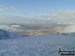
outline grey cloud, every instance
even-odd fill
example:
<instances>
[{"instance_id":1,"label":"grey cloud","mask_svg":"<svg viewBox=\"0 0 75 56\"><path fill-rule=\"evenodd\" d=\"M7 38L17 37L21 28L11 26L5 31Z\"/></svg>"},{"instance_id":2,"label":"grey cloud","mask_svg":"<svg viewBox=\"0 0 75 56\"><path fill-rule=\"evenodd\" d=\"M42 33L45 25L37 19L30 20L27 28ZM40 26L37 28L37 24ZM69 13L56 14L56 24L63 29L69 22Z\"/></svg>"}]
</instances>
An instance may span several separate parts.
<instances>
[{"instance_id":1,"label":"grey cloud","mask_svg":"<svg viewBox=\"0 0 75 56\"><path fill-rule=\"evenodd\" d=\"M0 12L4 12L6 10L4 8L0 8Z\"/></svg>"},{"instance_id":2,"label":"grey cloud","mask_svg":"<svg viewBox=\"0 0 75 56\"><path fill-rule=\"evenodd\" d=\"M25 19L29 19L24 17L14 16L4 15L0 15L0 23L25 23Z\"/></svg>"},{"instance_id":3,"label":"grey cloud","mask_svg":"<svg viewBox=\"0 0 75 56\"><path fill-rule=\"evenodd\" d=\"M48 13L51 13L48 15L35 16L34 18L41 19L45 20L43 19L48 20L48 22L52 22L51 21L55 23L68 24L75 23L75 11L52 11Z\"/></svg>"},{"instance_id":4,"label":"grey cloud","mask_svg":"<svg viewBox=\"0 0 75 56\"><path fill-rule=\"evenodd\" d=\"M51 11L50 13L53 15L54 14L57 16L56 18L59 23L61 21L62 23L74 23L75 22L75 11ZM53 17L54 17L54 16ZM54 19L54 18L53 18Z\"/></svg>"}]
</instances>

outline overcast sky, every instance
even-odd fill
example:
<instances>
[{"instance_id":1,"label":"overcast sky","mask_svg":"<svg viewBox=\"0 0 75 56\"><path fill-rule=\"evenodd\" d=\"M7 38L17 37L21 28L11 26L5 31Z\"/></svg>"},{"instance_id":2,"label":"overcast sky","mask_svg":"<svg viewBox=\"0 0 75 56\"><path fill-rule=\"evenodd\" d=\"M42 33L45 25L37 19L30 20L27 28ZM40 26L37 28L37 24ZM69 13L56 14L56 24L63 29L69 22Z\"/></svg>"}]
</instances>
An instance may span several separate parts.
<instances>
[{"instance_id":1,"label":"overcast sky","mask_svg":"<svg viewBox=\"0 0 75 56\"><path fill-rule=\"evenodd\" d=\"M0 0L0 23L4 22L2 23L8 23L9 22L10 23L16 21L14 22L20 23L18 22L24 23L26 22L24 22L25 20L25 19L29 18L29 19L33 18L38 19L43 19L47 20L48 19L49 20L50 18L50 22L52 20L53 22L53 19L55 23L55 21L59 23L57 24L68 23L74 23L75 21L75 0Z\"/></svg>"}]
</instances>

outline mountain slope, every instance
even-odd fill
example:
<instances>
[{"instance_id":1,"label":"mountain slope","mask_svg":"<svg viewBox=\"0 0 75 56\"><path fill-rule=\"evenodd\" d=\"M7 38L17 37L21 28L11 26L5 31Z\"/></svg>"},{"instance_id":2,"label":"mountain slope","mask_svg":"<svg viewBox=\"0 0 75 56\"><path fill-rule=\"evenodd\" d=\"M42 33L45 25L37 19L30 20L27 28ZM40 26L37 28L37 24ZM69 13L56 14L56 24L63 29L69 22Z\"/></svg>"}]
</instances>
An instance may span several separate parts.
<instances>
[{"instance_id":1,"label":"mountain slope","mask_svg":"<svg viewBox=\"0 0 75 56\"><path fill-rule=\"evenodd\" d=\"M5 39L16 38L18 35L15 34L4 30L0 29L0 39Z\"/></svg>"},{"instance_id":2,"label":"mountain slope","mask_svg":"<svg viewBox=\"0 0 75 56\"><path fill-rule=\"evenodd\" d=\"M67 36L60 34L52 34L48 35L45 35L35 36L23 38L10 39L6 40L0 40L0 56L59 56L58 53L58 49L60 48L64 49L63 48L70 50L71 50L75 49L75 45L73 45L75 41L75 37L73 36L68 36L67 34Z\"/></svg>"}]
</instances>

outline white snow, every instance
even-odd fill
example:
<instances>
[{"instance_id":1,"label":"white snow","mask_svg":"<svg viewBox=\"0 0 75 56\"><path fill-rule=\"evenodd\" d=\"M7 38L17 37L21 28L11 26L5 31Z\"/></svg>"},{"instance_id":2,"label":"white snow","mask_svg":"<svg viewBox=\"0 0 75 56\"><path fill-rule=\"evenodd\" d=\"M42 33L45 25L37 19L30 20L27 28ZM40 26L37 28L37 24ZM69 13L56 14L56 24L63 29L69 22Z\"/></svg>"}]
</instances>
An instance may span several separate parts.
<instances>
[{"instance_id":1,"label":"white snow","mask_svg":"<svg viewBox=\"0 0 75 56\"><path fill-rule=\"evenodd\" d=\"M71 50L75 48L75 45L73 45L75 40L75 37L74 36L70 36L66 35L67 36L60 34L53 34L49 35L44 35L36 36L21 38L12 39L4 40L0 40L0 56L61 56L59 55L58 54L58 49L60 48L64 49L63 48L67 49L71 49Z\"/></svg>"}]
</instances>

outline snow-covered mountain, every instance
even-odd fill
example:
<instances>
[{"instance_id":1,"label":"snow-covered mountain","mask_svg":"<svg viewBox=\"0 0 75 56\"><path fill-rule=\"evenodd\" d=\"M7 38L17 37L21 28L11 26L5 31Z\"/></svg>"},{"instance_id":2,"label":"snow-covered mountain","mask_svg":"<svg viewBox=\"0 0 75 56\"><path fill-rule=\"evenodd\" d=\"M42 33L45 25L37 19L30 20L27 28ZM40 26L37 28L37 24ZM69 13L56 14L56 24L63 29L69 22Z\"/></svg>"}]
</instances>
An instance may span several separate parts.
<instances>
[{"instance_id":1,"label":"snow-covered mountain","mask_svg":"<svg viewBox=\"0 0 75 56\"><path fill-rule=\"evenodd\" d=\"M74 50L75 48L74 41L75 43L75 32L61 33L47 34L36 36L32 36L26 37L24 34L24 36L16 34L13 32L12 33L11 30L12 27L12 32L13 30L13 29L17 29L20 30L18 28L22 27L18 25L13 25L5 26L7 25L2 25L3 28L0 29L0 56L59 56L58 52L60 47L63 51L64 49L69 50ZM14 38L16 39L13 39Z\"/></svg>"},{"instance_id":2,"label":"snow-covered mountain","mask_svg":"<svg viewBox=\"0 0 75 56\"><path fill-rule=\"evenodd\" d=\"M25 30L30 30L22 25L0 25L0 29L6 30L12 32Z\"/></svg>"},{"instance_id":3,"label":"snow-covered mountain","mask_svg":"<svg viewBox=\"0 0 75 56\"><path fill-rule=\"evenodd\" d=\"M29 33L25 31L29 31L30 34L34 32L31 32L30 30L32 30L36 32L40 31L39 34L41 31L44 31L45 29L49 30L47 32L51 30L53 30L52 32L55 33L59 32L59 33L70 33L70 32L75 32L75 25L62 25L62 28L61 25L57 25L57 26L50 28L43 27L42 26L40 27L40 26L30 26L30 25L29 26L25 26L25 25L19 25L20 24L0 25L0 29L2 29L9 32L8 32L19 33L19 32L23 32L24 33L24 30L26 33ZM38 31L35 30L38 30ZM42 30L40 31L40 30ZM37 28L37 29L36 29ZM38 34L38 33L37 34Z\"/></svg>"},{"instance_id":4,"label":"snow-covered mountain","mask_svg":"<svg viewBox=\"0 0 75 56\"><path fill-rule=\"evenodd\" d=\"M65 27L63 32L68 32L66 33L71 32L75 32L75 24L71 25L70 25L66 27Z\"/></svg>"},{"instance_id":5,"label":"snow-covered mountain","mask_svg":"<svg viewBox=\"0 0 75 56\"><path fill-rule=\"evenodd\" d=\"M75 32L75 24L71 24L64 27L61 27L61 28L60 27L57 27L57 28L60 28L60 30L58 30L59 33L72 33ZM61 30L61 28L63 28L63 30ZM60 30L61 30L61 31Z\"/></svg>"}]
</instances>

